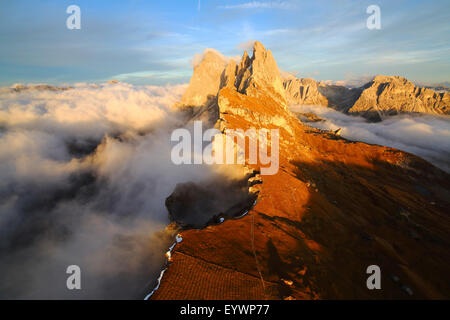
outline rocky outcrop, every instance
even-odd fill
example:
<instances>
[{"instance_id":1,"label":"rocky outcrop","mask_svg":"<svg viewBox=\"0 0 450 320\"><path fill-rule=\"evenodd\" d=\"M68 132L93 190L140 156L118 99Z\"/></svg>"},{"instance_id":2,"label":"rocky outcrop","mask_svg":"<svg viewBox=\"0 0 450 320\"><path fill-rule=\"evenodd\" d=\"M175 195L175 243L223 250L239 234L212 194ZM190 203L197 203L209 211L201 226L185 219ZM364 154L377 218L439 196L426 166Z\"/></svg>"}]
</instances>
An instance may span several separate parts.
<instances>
[{"instance_id":1,"label":"rocky outcrop","mask_svg":"<svg viewBox=\"0 0 450 320\"><path fill-rule=\"evenodd\" d=\"M176 106L181 107L203 107L213 102L220 88L222 74L226 65L224 58L214 51L206 51L200 63L194 67L194 71L187 88L181 99L181 102Z\"/></svg>"},{"instance_id":2,"label":"rocky outcrop","mask_svg":"<svg viewBox=\"0 0 450 320\"><path fill-rule=\"evenodd\" d=\"M359 97L363 89L350 89L343 86L329 85L307 78L295 78L293 79L285 79L283 84L286 91L287 102L291 105L317 105L330 107L339 111L346 112L351 108L354 103Z\"/></svg>"},{"instance_id":3,"label":"rocky outcrop","mask_svg":"<svg viewBox=\"0 0 450 320\"><path fill-rule=\"evenodd\" d=\"M327 98L328 102L327 106L337 110L345 113L352 107L355 102L360 96L363 89L361 88L348 88L343 86L331 85L327 85L321 84L319 87L319 92Z\"/></svg>"},{"instance_id":4,"label":"rocky outcrop","mask_svg":"<svg viewBox=\"0 0 450 320\"><path fill-rule=\"evenodd\" d=\"M203 185L191 182L178 184L172 194L166 199L165 204L168 211L170 220L179 226L185 228L202 228L208 225L219 223L225 219L233 218L240 215L249 210L254 202L256 195L249 192L249 176L242 179L227 181L219 185L215 182L207 183Z\"/></svg>"},{"instance_id":5,"label":"rocky outcrop","mask_svg":"<svg viewBox=\"0 0 450 320\"><path fill-rule=\"evenodd\" d=\"M239 92L251 96L258 97L263 91L265 95L268 95L281 104L286 106L286 99L282 79L276 62L270 50L266 50L260 42L256 41L253 48L253 57L250 59L245 51L238 73L239 77L236 86Z\"/></svg>"},{"instance_id":6,"label":"rocky outcrop","mask_svg":"<svg viewBox=\"0 0 450 320\"><path fill-rule=\"evenodd\" d=\"M372 121L379 121L387 116L405 113L450 114L450 93L446 92L437 92L427 88L418 87L403 77L393 76L376 76L373 80L360 88L347 88L342 86L330 85L319 83L312 79L288 79L284 81L288 103L293 104L320 105L330 107L339 111L351 114L362 116Z\"/></svg>"},{"instance_id":7,"label":"rocky outcrop","mask_svg":"<svg viewBox=\"0 0 450 320\"><path fill-rule=\"evenodd\" d=\"M201 120L210 125L214 124L218 115L217 102L217 93L223 85L224 74L224 70L227 65L226 59L216 51L206 49L201 60L194 68L193 74L190 80L189 84L180 101L173 106L174 109L179 110L186 114L188 120Z\"/></svg>"},{"instance_id":8,"label":"rocky outcrop","mask_svg":"<svg viewBox=\"0 0 450 320\"><path fill-rule=\"evenodd\" d=\"M372 120L380 120L386 116L404 113L448 114L450 114L450 93L438 93L430 89L417 87L405 78L397 76L376 76L373 81L365 85L360 97L348 111L349 113L361 115Z\"/></svg>"},{"instance_id":9,"label":"rocky outcrop","mask_svg":"<svg viewBox=\"0 0 450 320\"><path fill-rule=\"evenodd\" d=\"M217 103L217 95L220 89L226 87L234 89L243 94L256 97L262 92L269 96L284 106L286 106L286 99L281 76L275 60L270 50L266 50L260 42L254 42L253 53L251 59L245 51L238 66L234 60L227 62L221 55L214 51L206 51L201 62L195 68L187 89L180 102L176 104L176 108L204 108Z\"/></svg>"},{"instance_id":10,"label":"rocky outcrop","mask_svg":"<svg viewBox=\"0 0 450 320\"><path fill-rule=\"evenodd\" d=\"M212 111L218 112L217 96L220 89L228 87L248 96L258 97L262 92L284 107L294 104L319 105L327 106L346 113L362 116L372 121L379 121L387 116L404 113L450 114L450 92L437 92L427 88L418 87L403 77L393 76L377 76L363 87L350 89L343 86L329 85L305 78L291 78L283 80L271 51L265 49L261 42L255 42L251 59L245 50L241 60L238 65L234 60L226 61L222 55L215 51L211 50L206 51L201 62L195 68L188 87L181 100L175 107L183 109L190 108L194 117L199 118L207 112Z\"/></svg>"},{"instance_id":11,"label":"rocky outcrop","mask_svg":"<svg viewBox=\"0 0 450 320\"><path fill-rule=\"evenodd\" d=\"M317 105L326 106L329 104L328 100L319 90L319 85L316 81L312 79L303 78L301 79L292 79L284 81L284 87L286 91L287 100L289 104Z\"/></svg>"}]
</instances>

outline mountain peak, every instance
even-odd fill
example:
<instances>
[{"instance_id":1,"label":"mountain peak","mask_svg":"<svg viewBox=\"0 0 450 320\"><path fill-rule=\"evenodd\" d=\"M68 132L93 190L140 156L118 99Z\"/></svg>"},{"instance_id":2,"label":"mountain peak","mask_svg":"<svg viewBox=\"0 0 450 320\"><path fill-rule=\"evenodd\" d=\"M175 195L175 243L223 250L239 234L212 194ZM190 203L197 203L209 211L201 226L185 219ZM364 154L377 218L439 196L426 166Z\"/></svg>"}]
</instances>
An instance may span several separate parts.
<instances>
[{"instance_id":1,"label":"mountain peak","mask_svg":"<svg viewBox=\"0 0 450 320\"><path fill-rule=\"evenodd\" d=\"M205 51L199 63L195 65L193 74L190 80L189 85L178 106L189 107L205 107L217 102L217 97L219 90L225 87L233 89L242 94L250 96L258 97L262 95L268 95L277 102L286 107L286 98L281 75L276 62L270 50L266 50L262 43L256 41L253 46L253 54L251 59L245 50L238 66L234 60L228 60L216 50L210 49Z\"/></svg>"},{"instance_id":2,"label":"mountain peak","mask_svg":"<svg viewBox=\"0 0 450 320\"><path fill-rule=\"evenodd\" d=\"M210 49L205 50L203 57L199 65L197 66L214 63L217 64L222 65L226 62L223 56L218 51Z\"/></svg>"},{"instance_id":3,"label":"mountain peak","mask_svg":"<svg viewBox=\"0 0 450 320\"><path fill-rule=\"evenodd\" d=\"M211 104L212 100L216 96L221 84L221 76L227 64L225 57L217 51L212 49L206 49L203 54L203 55L198 63L194 63L194 71L189 83L189 85L182 97L181 101L177 106L188 107L200 107Z\"/></svg>"},{"instance_id":4,"label":"mountain peak","mask_svg":"<svg viewBox=\"0 0 450 320\"><path fill-rule=\"evenodd\" d=\"M286 99L281 76L276 62L270 50L266 50L262 43L255 41L253 48L253 54L251 67L250 71L251 75L248 80L248 84L245 93L249 95L257 96L260 94L260 90L262 89L271 95L276 100L282 102L282 104L286 104Z\"/></svg>"},{"instance_id":5,"label":"mountain peak","mask_svg":"<svg viewBox=\"0 0 450 320\"><path fill-rule=\"evenodd\" d=\"M388 83L409 84L414 85L409 80L404 77L400 76L390 76L382 75L378 75L374 77L373 82L378 83Z\"/></svg>"},{"instance_id":6,"label":"mountain peak","mask_svg":"<svg viewBox=\"0 0 450 320\"><path fill-rule=\"evenodd\" d=\"M255 41L253 45L253 58L257 55L266 53L266 50L264 46L261 42L257 41Z\"/></svg>"},{"instance_id":7,"label":"mountain peak","mask_svg":"<svg viewBox=\"0 0 450 320\"><path fill-rule=\"evenodd\" d=\"M450 114L450 93L439 93L430 89L417 87L406 78L399 76L389 76L377 75L373 80L365 86L359 98L348 111L351 113L363 116L371 120L380 121L386 116L404 113Z\"/></svg>"}]
</instances>

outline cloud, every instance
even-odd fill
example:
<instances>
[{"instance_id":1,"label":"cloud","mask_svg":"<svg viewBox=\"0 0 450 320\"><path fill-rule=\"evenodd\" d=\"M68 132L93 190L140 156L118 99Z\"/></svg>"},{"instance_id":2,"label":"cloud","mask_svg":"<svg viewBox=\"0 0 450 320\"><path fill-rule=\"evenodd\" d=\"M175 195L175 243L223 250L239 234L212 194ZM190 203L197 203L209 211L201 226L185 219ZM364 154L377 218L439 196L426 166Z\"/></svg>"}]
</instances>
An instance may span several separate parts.
<instances>
[{"instance_id":1,"label":"cloud","mask_svg":"<svg viewBox=\"0 0 450 320\"><path fill-rule=\"evenodd\" d=\"M211 52L217 55L222 58L223 61L227 63L231 60L236 60L234 61L239 62L240 58L240 56L226 56L224 55L219 51L213 48L207 48L200 54L198 53L194 55L193 59L190 62L193 67L195 67L201 63L206 53Z\"/></svg>"},{"instance_id":2,"label":"cloud","mask_svg":"<svg viewBox=\"0 0 450 320\"><path fill-rule=\"evenodd\" d=\"M325 122L309 123L315 127L326 130L335 130L342 128L341 135L345 138L352 140L392 147L417 155L427 160L445 171L450 172L450 118L443 116L420 115L416 116L402 115L390 117L378 123L370 123L361 117L350 116L326 107L306 105L293 106L292 110L304 113L311 112L326 120Z\"/></svg>"},{"instance_id":3,"label":"cloud","mask_svg":"<svg viewBox=\"0 0 450 320\"><path fill-rule=\"evenodd\" d=\"M141 298L147 293L160 271L165 261L164 253L173 242L173 233L165 227L170 223L164 201L178 184L187 182L216 184L228 178L234 179L238 174L232 169L222 172L214 166L203 165L177 166L170 161L171 150L170 135L173 129L183 124L184 120L170 107L182 97L185 85L160 87L148 86L134 86L124 83L95 85L77 84L65 91L53 87L43 90L32 86L18 91L7 88L0 89L0 269L0 298L17 299L60 299ZM82 291L71 291L66 288L66 267L73 264L79 265L82 272Z\"/></svg>"},{"instance_id":4,"label":"cloud","mask_svg":"<svg viewBox=\"0 0 450 320\"><path fill-rule=\"evenodd\" d=\"M237 45L236 46L237 49L242 50L251 51L253 49L254 43L257 41L255 40L251 39L243 42L241 42Z\"/></svg>"},{"instance_id":5,"label":"cloud","mask_svg":"<svg viewBox=\"0 0 450 320\"><path fill-rule=\"evenodd\" d=\"M351 88L358 88L372 81L374 77L373 75L369 75L365 74L361 75L358 75L352 72L346 72L345 75L345 80L339 80L334 83L335 85L348 87Z\"/></svg>"},{"instance_id":6,"label":"cloud","mask_svg":"<svg viewBox=\"0 0 450 320\"><path fill-rule=\"evenodd\" d=\"M250 1L252 2L241 3L243 4L227 5L220 6L217 8L224 9L289 9L293 8L293 4L286 1Z\"/></svg>"},{"instance_id":7,"label":"cloud","mask_svg":"<svg viewBox=\"0 0 450 320\"><path fill-rule=\"evenodd\" d=\"M285 80L291 80L296 79L296 78L299 74L299 72L294 72L296 71L291 72L282 70L280 68L280 73L281 77Z\"/></svg>"},{"instance_id":8,"label":"cloud","mask_svg":"<svg viewBox=\"0 0 450 320\"><path fill-rule=\"evenodd\" d=\"M0 52L0 84L9 84L13 82L43 81L50 83L85 81L100 81L111 78L114 74L130 73L145 70L150 70L161 75L168 71L172 73L171 83L181 83L190 80L183 72L189 72L185 56L192 56L197 48L192 48L194 42L189 35L179 33L180 29L172 24L168 25L154 11L143 8L137 10L131 9L134 5L124 4L112 9L108 15L102 15L102 6L94 8L88 4L81 5L82 17L82 26L80 30L68 30L65 25L66 14L64 5L60 9L49 3L43 3L33 9L34 13L23 11L20 4L11 4L1 12L0 27L0 38L5 45ZM147 84L167 84L167 79L148 79ZM11 18L17 14L21 15L21 19ZM6 32L6 25L14 32ZM143 3L144 7L153 5ZM182 59L183 63L175 63Z\"/></svg>"}]
</instances>

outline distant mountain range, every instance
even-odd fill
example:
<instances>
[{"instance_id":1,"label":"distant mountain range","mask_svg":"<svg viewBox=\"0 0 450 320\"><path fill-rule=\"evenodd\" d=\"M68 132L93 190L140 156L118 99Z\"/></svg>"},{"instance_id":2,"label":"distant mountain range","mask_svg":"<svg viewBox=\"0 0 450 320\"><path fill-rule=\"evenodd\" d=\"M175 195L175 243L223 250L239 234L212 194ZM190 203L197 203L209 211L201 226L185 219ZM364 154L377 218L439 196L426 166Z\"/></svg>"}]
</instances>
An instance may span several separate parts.
<instances>
[{"instance_id":1,"label":"distant mountain range","mask_svg":"<svg viewBox=\"0 0 450 320\"><path fill-rule=\"evenodd\" d=\"M388 116L407 113L422 113L440 115L450 115L450 92L439 92L428 88L415 86L414 84L405 78L397 76L378 76L374 77L372 81L359 88L348 88L343 86L329 85L310 79L285 79L284 84L288 101L292 104L306 104L327 106L345 113L362 116L372 121L379 121Z\"/></svg>"}]
</instances>

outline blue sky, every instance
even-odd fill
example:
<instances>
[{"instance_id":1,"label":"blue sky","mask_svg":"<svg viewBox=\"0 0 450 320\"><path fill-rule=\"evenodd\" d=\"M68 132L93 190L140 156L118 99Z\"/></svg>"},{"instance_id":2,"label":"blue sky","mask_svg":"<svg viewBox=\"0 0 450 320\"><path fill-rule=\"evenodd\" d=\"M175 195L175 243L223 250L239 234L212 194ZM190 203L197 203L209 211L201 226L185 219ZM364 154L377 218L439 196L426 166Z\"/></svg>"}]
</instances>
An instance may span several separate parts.
<instances>
[{"instance_id":1,"label":"blue sky","mask_svg":"<svg viewBox=\"0 0 450 320\"><path fill-rule=\"evenodd\" d=\"M280 1L213 0L147 1L132 0L126 1L42 1L2 0L0 4L0 84L43 82L49 83L100 82L114 78L137 84L171 84L187 82L192 74L191 58L206 48L214 48L229 56L241 55L248 42L256 39L272 50L280 68L302 77L310 77L320 80L348 80L380 74L405 76L411 80L432 83L450 81L450 0L420 1L403 0L395 1L357 1L345 0L323 1L292 0ZM66 7L76 3L81 9L81 30L67 30L66 25ZM366 25L367 15L366 8L374 3L381 8L382 30L367 30Z\"/></svg>"}]
</instances>

